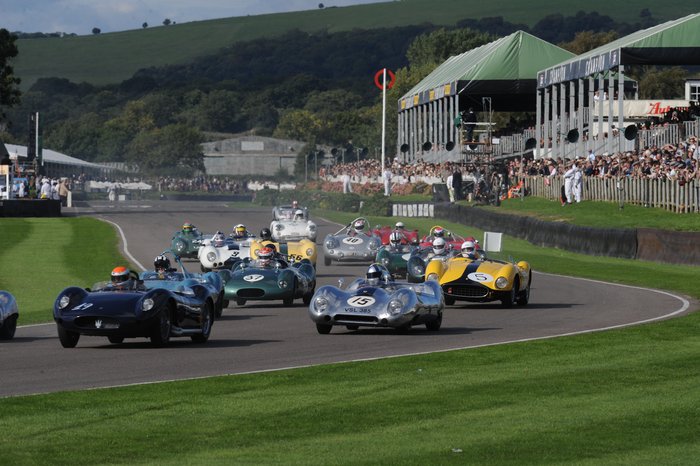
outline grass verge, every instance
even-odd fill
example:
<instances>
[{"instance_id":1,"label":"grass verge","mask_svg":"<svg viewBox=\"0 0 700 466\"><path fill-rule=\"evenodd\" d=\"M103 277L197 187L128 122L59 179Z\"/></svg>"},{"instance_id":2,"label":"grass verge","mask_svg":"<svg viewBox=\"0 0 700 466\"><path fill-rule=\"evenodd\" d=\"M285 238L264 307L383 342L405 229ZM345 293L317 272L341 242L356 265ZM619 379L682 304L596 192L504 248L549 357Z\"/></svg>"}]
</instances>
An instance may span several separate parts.
<instances>
[{"instance_id":1,"label":"grass verge","mask_svg":"<svg viewBox=\"0 0 700 466\"><path fill-rule=\"evenodd\" d=\"M105 264L125 263L118 251L118 242L112 225L90 218L65 218L0 218L0 227L3 237L3 246L0 250L0 288L11 292L17 300L20 312L19 325L51 321L53 302L60 291L67 286L77 285L87 287L100 280L105 280Z\"/></svg>"}]
</instances>

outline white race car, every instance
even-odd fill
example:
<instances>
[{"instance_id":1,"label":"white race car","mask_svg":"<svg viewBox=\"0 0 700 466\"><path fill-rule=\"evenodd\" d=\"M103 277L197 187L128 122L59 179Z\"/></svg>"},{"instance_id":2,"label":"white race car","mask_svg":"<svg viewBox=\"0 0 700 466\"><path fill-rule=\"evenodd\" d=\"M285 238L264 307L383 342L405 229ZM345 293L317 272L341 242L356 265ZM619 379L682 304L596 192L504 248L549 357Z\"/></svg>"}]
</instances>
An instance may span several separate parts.
<instances>
[{"instance_id":1,"label":"white race car","mask_svg":"<svg viewBox=\"0 0 700 466\"><path fill-rule=\"evenodd\" d=\"M229 268L235 261L250 257L250 245L254 237L250 237L240 241L229 236L227 237L219 232L212 237L202 240L202 245L198 251L198 258L203 272L209 271L214 269Z\"/></svg>"},{"instance_id":2,"label":"white race car","mask_svg":"<svg viewBox=\"0 0 700 466\"><path fill-rule=\"evenodd\" d=\"M303 239L308 239L315 242L317 235L317 227L315 223L308 218L308 208L295 208L292 206L278 206L273 209L273 220L270 225L270 229L273 241L278 242L299 241Z\"/></svg>"}]
</instances>

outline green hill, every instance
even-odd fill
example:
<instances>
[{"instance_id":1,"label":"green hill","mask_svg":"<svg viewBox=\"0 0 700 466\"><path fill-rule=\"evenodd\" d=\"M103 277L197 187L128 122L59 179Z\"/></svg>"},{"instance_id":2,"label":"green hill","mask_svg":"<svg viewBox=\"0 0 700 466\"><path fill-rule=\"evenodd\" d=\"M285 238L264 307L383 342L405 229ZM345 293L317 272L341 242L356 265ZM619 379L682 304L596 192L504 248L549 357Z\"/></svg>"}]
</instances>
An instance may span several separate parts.
<instances>
[{"instance_id":1,"label":"green hill","mask_svg":"<svg viewBox=\"0 0 700 466\"><path fill-rule=\"evenodd\" d=\"M132 76L138 69L190 62L193 58L213 53L236 42L267 37L275 37L295 28L309 33L324 30L335 32L362 29L386 28L427 23L450 26L463 20L502 16L505 21L531 26L549 14L573 15L579 10L594 11L620 22L635 23L639 21L639 12L647 7L656 20L665 21L696 12L697 7L686 0L666 0L661 8L657 2L643 0L633 3L592 0L572 8L567 2L548 0L536 0L529 2L518 0L496 0L489 2L454 0L403 0L397 1L338 8L334 7L309 11L208 20L96 35L18 40L19 56L13 64L16 75L22 79L21 89L26 90L38 79L44 77L63 77L75 82L87 82L97 85L118 83Z\"/></svg>"}]
</instances>

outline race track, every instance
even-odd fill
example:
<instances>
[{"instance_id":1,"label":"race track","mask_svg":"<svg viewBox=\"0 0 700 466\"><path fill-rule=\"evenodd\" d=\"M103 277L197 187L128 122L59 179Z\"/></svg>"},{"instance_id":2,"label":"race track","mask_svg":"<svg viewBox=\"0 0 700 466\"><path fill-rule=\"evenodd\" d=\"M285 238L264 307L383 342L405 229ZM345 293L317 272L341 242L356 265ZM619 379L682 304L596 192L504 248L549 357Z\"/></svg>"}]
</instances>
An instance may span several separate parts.
<instances>
[{"instance_id":1,"label":"race track","mask_svg":"<svg viewBox=\"0 0 700 466\"><path fill-rule=\"evenodd\" d=\"M122 385L280 369L320 364L440 351L586 332L668 317L688 311L690 302L667 293L574 278L534 273L530 305L503 310L498 303L480 305L460 304L446 308L440 332L429 332L421 326L403 334L389 329L361 329L355 332L336 326L330 335L319 335L307 314L307 308L298 300L292 308L283 308L280 302L269 303L259 302L240 307L232 303L213 327L211 338L206 345L193 344L189 339L173 339L167 348L153 348L146 339L127 340L122 345L112 345L104 338L83 336L75 349L63 349L59 343L54 324L19 327L14 340L0 343L1 378L0 396L7 396ZM271 221L271 208L230 208L220 202L200 202L136 201L111 205L105 202L93 203L90 207L67 209L80 215L93 215L118 225L134 262L151 269L154 257L169 246L172 235L187 220L206 233L222 230L228 234L236 223L244 223L256 234ZM319 251L317 286L336 283L339 277L349 278L364 274L366 265L334 265L325 267ZM315 217L319 230L319 245L326 233L338 231L339 226ZM187 262L191 271L199 271L198 262ZM105 277L116 264L104 264Z\"/></svg>"}]
</instances>

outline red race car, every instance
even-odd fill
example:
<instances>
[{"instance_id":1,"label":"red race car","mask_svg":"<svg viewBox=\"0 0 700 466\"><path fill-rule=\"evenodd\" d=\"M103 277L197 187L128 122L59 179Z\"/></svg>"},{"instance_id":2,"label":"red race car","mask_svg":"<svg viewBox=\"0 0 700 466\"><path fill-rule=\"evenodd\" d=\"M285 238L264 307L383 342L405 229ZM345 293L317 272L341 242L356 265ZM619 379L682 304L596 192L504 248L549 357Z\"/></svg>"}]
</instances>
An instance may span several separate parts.
<instances>
[{"instance_id":1,"label":"red race car","mask_svg":"<svg viewBox=\"0 0 700 466\"><path fill-rule=\"evenodd\" d=\"M476 244L476 249L481 249L478 240L472 236L468 237L463 237L438 225L431 228L429 234L423 237L420 241L420 247L427 247L431 246L433 241L436 237L440 237L444 238L450 249L459 251L463 242L468 241L472 241Z\"/></svg>"},{"instance_id":2,"label":"red race car","mask_svg":"<svg viewBox=\"0 0 700 466\"><path fill-rule=\"evenodd\" d=\"M374 234L380 237L383 245L388 245L390 242L390 234L395 231L399 233L402 238L401 244L418 244L420 237L417 229L411 230L407 230L402 222L397 222L394 227L388 226L376 226L373 231Z\"/></svg>"}]
</instances>

